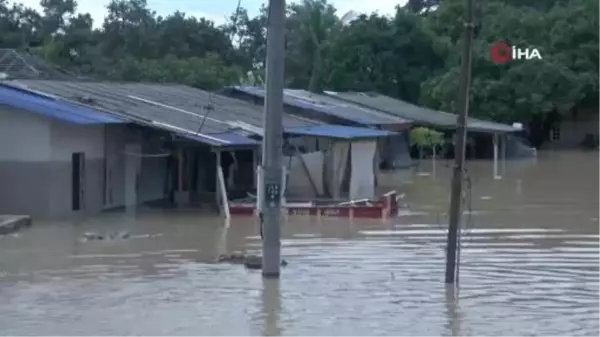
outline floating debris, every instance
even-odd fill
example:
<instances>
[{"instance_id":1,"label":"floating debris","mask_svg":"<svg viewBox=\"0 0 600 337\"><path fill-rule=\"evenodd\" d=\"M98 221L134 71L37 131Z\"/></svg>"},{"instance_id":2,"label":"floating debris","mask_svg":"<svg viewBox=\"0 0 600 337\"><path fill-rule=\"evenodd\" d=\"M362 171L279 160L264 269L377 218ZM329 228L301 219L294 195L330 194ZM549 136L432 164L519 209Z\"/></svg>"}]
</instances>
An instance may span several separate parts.
<instances>
[{"instance_id":1,"label":"floating debris","mask_svg":"<svg viewBox=\"0 0 600 337\"><path fill-rule=\"evenodd\" d=\"M230 254L222 254L217 258L217 262L220 263L243 264L246 268L251 269L262 269L262 257L258 255L249 254L247 255L239 251L235 251ZM281 266L287 266L288 262L282 259L281 262Z\"/></svg>"},{"instance_id":2,"label":"floating debris","mask_svg":"<svg viewBox=\"0 0 600 337\"><path fill-rule=\"evenodd\" d=\"M131 236L129 232L112 232L105 234L93 232L87 232L82 235L81 241L92 241L107 240L126 239L130 237Z\"/></svg>"}]
</instances>

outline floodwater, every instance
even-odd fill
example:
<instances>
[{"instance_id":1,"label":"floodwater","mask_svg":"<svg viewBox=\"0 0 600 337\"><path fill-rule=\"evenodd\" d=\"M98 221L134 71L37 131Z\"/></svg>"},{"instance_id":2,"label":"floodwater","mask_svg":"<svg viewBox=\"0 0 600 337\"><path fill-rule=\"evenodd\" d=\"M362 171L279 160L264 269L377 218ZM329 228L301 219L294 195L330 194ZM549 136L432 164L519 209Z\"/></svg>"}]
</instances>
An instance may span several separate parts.
<instances>
[{"instance_id":1,"label":"floodwater","mask_svg":"<svg viewBox=\"0 0 600 337\"><path fill-rule=\"evenodd\" d=\"M263 281L259 272L245 270L242 266L210 263L218 254L233 250L257 252L260 247L256 222L239 218L226 227L220 219L203 217L191 211L138 211L136 215L110 214L74 224L37 222L32 229L0 239L0 331L6 335L449 335L599 335L598 156L593 153L542 153L535 162L509 162L501 171L503 179L493 179L491 162L469 162L470 196L465 201L467 229L461 254L460 291L454 294L443 285L446 210L448 206L449 164L444 162L424 162L417 172L383 176L382 182L406 194L401 202L406 208L397 219L385 221L296 218L284 225L283 256L289 261L280 281ZM100 229L132 231L131 239L109 242L77 242L83 232Z\"/></svg>"}]
</instances>

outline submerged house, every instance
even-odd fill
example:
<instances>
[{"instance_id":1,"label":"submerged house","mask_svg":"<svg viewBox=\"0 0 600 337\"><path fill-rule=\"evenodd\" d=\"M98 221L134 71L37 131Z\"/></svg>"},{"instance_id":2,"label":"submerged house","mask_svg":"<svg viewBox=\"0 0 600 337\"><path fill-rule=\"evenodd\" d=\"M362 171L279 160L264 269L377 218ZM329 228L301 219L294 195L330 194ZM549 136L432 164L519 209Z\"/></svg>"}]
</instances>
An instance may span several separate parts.
<instances>
[{"instance_id":1,"label":"submerged house","mask_svg":"<svg viewBox=\"0 0 600 337\"><path fill-rule=\"evenodd\" d=\"M223 192L234 198L237 192L243 195L257 187L256 175L262 134L263 108L253 104L181 85L63 80L16 79L0 81L0 213L16 213L49 218L60 218L143 204L210 205L220 205L224 211ZM285 135L292 141L308 138L339 139L370 139L393 135L389 132L340 126L335 130L324 128L322 122L286 114L283 118ZM355 194L372 195L373 178L366 178L367 184L355 177L352 189ZM366 176L355 167L354 177ZM232 160L238 170L230 170Z\"/></svg>"},{"instance_id":2,"label":"submerged house","mask_svg":"<svg viewBox=\"0 0 600 337\"><path fill-rule=\"evenodd\" d=\"M284 109L286 113L318 121L330 125L338 125L387 131L391 132L395 135L381 138L377 141L375 165L377 169L381 167L397 168L411 166L409 151L409 136L408 131L411 125L411 121L405 118L388 114L374 109L338 99L327 95L315 94L302 90L284 89ZM224 89L224 93L231 97L238 98L259 105L263 104L266 93L264 88L248 86L233 86ZM332 143L318 138L308 143L306 139L303 140L302 146L317 150L323 149L332 146Z\"/></svg>"},{"instance_id":3,"label":"submerged house","mask_svg":"<svg viewBox=\"0 0 600 337\"><path fill-rule=\"evenodd\" d=\"M232 107L220 101L211 103L204 92L184 86L73 81L19 80L0 83L0 174L0 212L19 213L45 217L66 217L79 213L88 213L158 201L176 201L180 203L203 200L204 193L214 194L216 190L216 152L223 150L253 150L259 146L259 142L236 133L231 125L213 118L210 113L221 116L233 116Z\"/></svg>"},{"instance_id":4,"label":"submerged house","mask_svg":"<svg viewBox=\"0 0 600 337\"><path fill-rule=\"evenodd\" d=\"M181 85L161 84L100 82L65 71L27 52L0 48L0 183L0 213L15 213L46 217L64 217L144 204L186 204L218 206L226 213L222 195L232 198L257 188L256 168L259 164L264 108L247 102ZM321 121L286 113L283 118L285 143L283 148L289 164L300 159L298 154L311 150L293 145L311 138L339 142L370 142L374 139L392 136L396 133L338 125L334 128ZM325 189L314 184L317 177L330 186L337 171L353 171L347 166L334 172L332 161L328 160L330 169L319 168L321 173L307 184L295 182L297 186L311 185L314 194ZM353 192L368 196L373 190L355 178ZM366 175L354 168L354 177ZM301 164L304 178L308 171Z\"/></svg>"}]
</instances>

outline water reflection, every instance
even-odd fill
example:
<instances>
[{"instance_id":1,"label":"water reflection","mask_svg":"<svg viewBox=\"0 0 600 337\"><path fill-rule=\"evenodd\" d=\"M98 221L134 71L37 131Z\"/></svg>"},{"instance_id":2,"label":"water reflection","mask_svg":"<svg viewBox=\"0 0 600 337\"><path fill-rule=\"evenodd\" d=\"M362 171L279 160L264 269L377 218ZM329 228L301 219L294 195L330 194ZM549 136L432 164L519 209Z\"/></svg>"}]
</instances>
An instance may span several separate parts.
<instances>
[{"instance_id":1,"label":"water reflection","mask_svg":"<svg viewBox=\"0 0 600 337\"><path fill-rule=\"evenodd\" d=\"M446 317L447 315L447 328L450 336L463 336L464 334L461 329L462 315L459 304L459 289L456 285L452 284L446 284L445 289Z\"/></svg>"},{"instance_id":2,"label":"water reflection","mask_svg":"<svg viewBox=\"0 0 600 337\"><path fill-rule=\"evenodd\" d=\"M493 180L490 163L474 162L468 166L473 180L472 228L462 244L459 294L448 289L443 284L449 168L438 162L435 177L395 174L382 177L381 182L405 192L404 202L410 207L400 217L387 221L293 218L283 227L282 256L291 263L282 270L282 280L263 280L260 272L244 270L240 265L214 264L216 256L235 249L255 253L262 249L255 219L232 219L230 223L190 211L137 210L134 214L108 214L78 223L36 223L32 229L0 239L0 328L5 335L47 334L52 335L318 335L599 335L598 158L568 154L562 157L541 157L537 163L525 165L509 162L502 180ZM134 235L128 240L109 242L78 242L80 234L100 228L110 231L128 229Z\"/></svg>"},{"instance_id":3,"label":"water reflection","mask_svg":"<svg viewBox=\"0 0 600 337\"><path fill-rule=\"evenodd\" d=\"M275 279L263 279L262 284L262 311L264 319L264 329L262 332L262 336L279 336L283 334L282 330L279 323L281 310L281 304L280 281Z\"/></svg>"}]
</instances>

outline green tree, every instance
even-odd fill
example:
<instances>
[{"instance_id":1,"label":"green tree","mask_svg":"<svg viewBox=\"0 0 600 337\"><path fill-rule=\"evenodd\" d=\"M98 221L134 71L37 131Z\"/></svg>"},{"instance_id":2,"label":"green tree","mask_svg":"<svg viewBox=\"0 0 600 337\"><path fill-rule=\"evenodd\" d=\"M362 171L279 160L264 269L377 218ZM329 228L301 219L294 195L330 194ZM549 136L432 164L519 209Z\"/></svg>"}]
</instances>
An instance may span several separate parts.
<instances>
[{"instance_id":1,"label":"green tree","mask_svg":"<svg viewBox=\"0 0 600 337\"><path fill-rule=\"evenodd\" d=\"M431 151L434 159L436 157L437 151L439 148L443 146L445 141L443 133L435 130L424 127L418 127L411 129L410 138L411 146L417 147L419 154L419 158L422 159L424 155L424 151Z\"/></svg>"},{"instance_id":2,"label":"green tree","mask_svg":"<svg viewBox=\"0 0 600 337\"><path fill-rule=\"evenodd\" d=\"M77 12L76 0L41 0L41 12L0 0L0 48L26 48L53 63L93 78L138 81L178 82L210 90L238 82L261 84L265 74L267 8L263 6L258 15L252 17L239 5L227 24L218 27L208 20L189 16L182 12L159 17L144 0L114 0L107 6L108 12L101 29L95 29L90 14ZM350 22L342 22L333 6L324 0L305 0L288 4L286 24L286 80L289 86L318 92L324 89L377 92L441 110L454 111L458 80L465 6L462 0L411 0L403 7L397 7L395 16L363 15ZM470 114L503 122L521 121L527 124L536 144L540 146L551 127L574 109L581 107L598 107L598 39L598 0L490 0L478 3L474 51ZM538 48L544 59L498 65L489 60L489 47L501 39L518 46Z\"/></svg>"}]
</instances>

